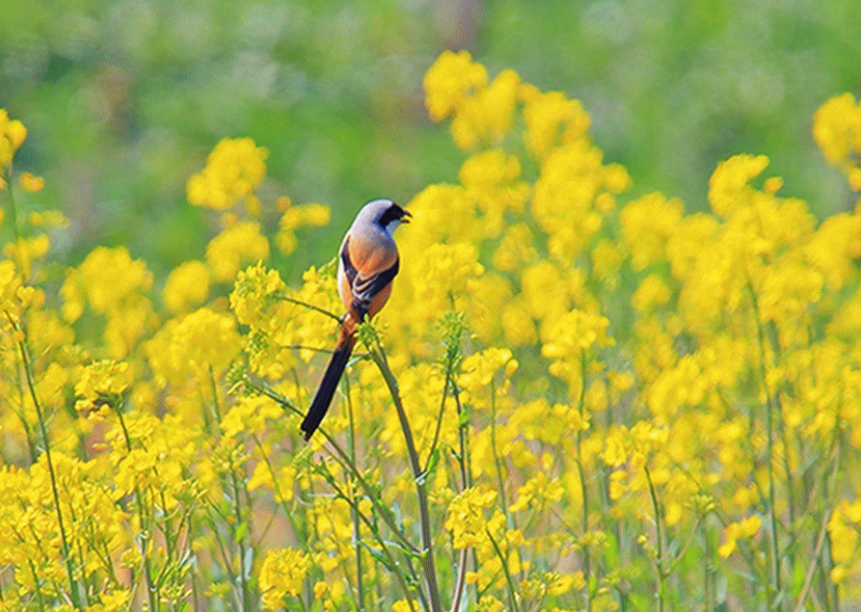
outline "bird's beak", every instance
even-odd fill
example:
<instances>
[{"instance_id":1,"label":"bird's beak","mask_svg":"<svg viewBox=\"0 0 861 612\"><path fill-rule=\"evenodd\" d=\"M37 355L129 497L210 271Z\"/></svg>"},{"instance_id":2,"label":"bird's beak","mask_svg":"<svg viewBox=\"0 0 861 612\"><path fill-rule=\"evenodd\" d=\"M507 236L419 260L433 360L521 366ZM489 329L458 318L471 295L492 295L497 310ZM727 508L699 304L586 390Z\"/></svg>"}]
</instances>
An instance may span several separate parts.
<instances>
[{"instance_id":1,"label":"bird's beak","mask_svg":"<svg viewBox=\"0 0 861 612\"><path fill-rule=\"evenodd\" d=\"M400 220L401 223L407 223L411 222L409 220L412 216L412 215L408 210L404 209L403 211L403 215Z\"/></svg>"}]
</instances>

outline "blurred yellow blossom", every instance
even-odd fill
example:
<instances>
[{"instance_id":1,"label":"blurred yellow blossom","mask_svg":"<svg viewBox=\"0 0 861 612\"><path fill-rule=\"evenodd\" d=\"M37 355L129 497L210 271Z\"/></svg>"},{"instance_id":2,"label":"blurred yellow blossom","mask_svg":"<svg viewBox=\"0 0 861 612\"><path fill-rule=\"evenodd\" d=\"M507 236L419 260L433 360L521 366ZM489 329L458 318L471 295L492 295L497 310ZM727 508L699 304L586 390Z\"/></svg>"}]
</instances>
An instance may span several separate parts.
<instances>
[{"instance_id":1,"label":"blurred yellow blossom","mask_svg":"<svg viewBox=\"0 0 861 612\"><path fill-rule=\"evenodd\" d=\"M35 176L28 172L23 172L19 178L19 183L22 189L27 192L33 193L43 190L45 182L43 178Z\"/></svg>"},{"instance_id":2,"label":"blurred yellow blossom","mask_svg":"<svg viewBox=\"0 0 861 612\"><path fill-rule=\"evenodd\" d=\"M262 605L265 610L276 610L284 607L284 599L288 596L299 596L303 591L303 582L310 565L310 558L306 553L292 549L286 548L268 551L260 570L260 583L262 594Z\"/></svg>"},{"instance_id":3,"label":"blurred yellow blossom","mask_svg":"<svg viewBox=\"0 0 861 612\"><path fill-rule=\"evenodd\" d=\"M499 145L511 128L520 82L519 75L511 70L505 70L495 77L489 85L479 88L471 95L465 95L455 107L455 115L451 124L451 131L454 142L463 150L472 150L480 144L491 146Z\"/></svg>"},{"instance_id":4,"label":"blurred yellow blossom","mask_svg":"<svg viewBox=\"0 0 861 612\"><path fill-rule=\"evenodd\" d=\"M8 166L11 164L14 153L26 139L27 131L23 124L18 120L10 119L6 110L0 107L0 167Z\"/></svg>"},{"instance_id":5,"label":"blurred yellow blossom","mask_svg":"<svg viewBox=\"0 0 861 612\"><path fill-rule=\"evenodd\" d=\"M210 275L209 270L203 262L195 260L183 263L173 270L169 274L162 293L162 298L165 305L171 312L176 313L198 306L204 302L209 295L210 283Z\"/></svg>"},{"instance_id":6,"label":"blurred yellow blossom","mask_svg":"<svg viewBox=\"0 0 861 612\"><path fill-rule=\"evenodd\" d=\"M847 177L853 191L861 191L861 163L858 158L861 154L861 103L857 103L852 93L845 93L829 100L816 111L813 120L813 136L827 160L841 169Z\"/></svg>"},{"instance_id":7,"label":"blurred yellow blossom","mask_svg":"<svg viewBox=\"0 0 861 612\"><path fill-rule=\"evenodd\" d=\"M65 300L64 313L68 321L77 321L83 310L84 299L97 314L108 314L136 300L141 290L148 290L152 285L152 275L142 260L133 260L125 247L114 248L96 247L84 260L78 268L69 270L61 292Z\"/></svg>"},{"instance_id":8,"label":"blurred yellow blossom","mask_svg":"<svg viewBox=\"0 0 861 612\"><path fill-rule=\"evenodd\" d=\"M526 103L523 113L525 125L525 140L530 152L535 159L543 162L555 146L569 145L586 136L591 120L579 101L568 99L561 91L535 94Z\"/></svg>"},{"instance_id":9,"label":"blurred yellow blossom","mask_svg":"<svg viewBox=\"0 0 861 612\"><path fill-rule=\"evenodd\" d=\"M31 279L36 268L35 264L49 251L51 245L48 236L44 234L39 234L34 236L25 238L20 238L16 241L6 243L3 247L2 251L4 256L16 261L19 265L22 273L26 279Z\"/></svg>"},{"instance_id":10,"label":"blurred yellow blossom","mask_svg":"<svg viewBox=\"0 0 861 612\"><path fill-rule=\"evenodd\" d=\"M483 87L487 83L488 77L486 70L483 65L472 61L471 55L466 51L453 52L445 51L437 59L427 72L424 78L425 100L431 120L440 121L459 109L466 94L477 88Z\"/></svg>"},{"instance_id":11,"label":"blurred yellow blossom","mask_svg":"<svg viewBox=\"0 0 861 612\"><path fill-rule=\"evenodd\" d=\"M251 433L260 434L265 433L267 419L274 419L282 416L284 411L270 398L263 396L242 398L225 416L220 425L225 436L237 438L241 433Z\"/></svg>"},{"instance_id":12,"label":"blurred yellow blossom","mask_svg":"<svg viewBox=\"0 0 861 612\"><path fill-rule=\"evenodd\" d=\"M632 305L636 310L643 311L666 305L671 298L672 294L670 289L661 277L656 274L649 274L639 285L632 298Z\"/></svg>"},{"instance_id":13,"label":"blurred yellow blossom","mask_svg":"<svg viewBox=\"0 0 861 612\"><path fill-rule=\"evenodd\" d=\"M682 202L677 199L668 199L657 192L628 203L620 213L622 232L627 247L631 254L634 269L641 270L652 264L667 260L668 241L676 234L678 226L682 222L684 211Z\"/></svg>"},{"instance_id":14,"label":"blurred yellow blossom","mask_svg":"<svg viewBox=\"0 0 861 612\"><path fill-rule=\"evenodd\" d=\"M740 521L729 524L724 530L725 542L717 549L720 556L726 558L736 549L738 540L750 538L757 534L761 526L761 521L759 517L754 514Z\"/></svg>"},{"instance_id":15,"label":"blurred yellow blossom","mask_svg":"<svg viewBox=\"0 0 861 612\"><path fill-rule=\"evenodd\" d=\"M211 372L218 374L227 368L234 356L239 353L241 346L240 338L237 332L235 319L227 314L216 312L207 307L203 307L181 318L168 321L162 328L146 345L146 351L151 366L159 378L173 385L179 385L191 376L209 376Z\"/></svg>"},{"instance_id":16,"label":"blurred yellow blossom","mask_svg":"<svg viewBox=\"0 0 861 612\"><path fill-rule=\"evenodd\" d=\"M859 526L861 526L861 499L842 499L831 515L827 527L832 542L831 555L834 566L831 572L831 578L834 583L838 584L854 574L853 569L861 558L859 551Z\"/></svg>"},{"instance_id":17,"label":"blurred yellow blossom","mask_svg":"<svg viewBox=\"0 0 861 612\"><path fill-rule=\"evenodd\" d=\"M749 185L750 181L760 175L769 163L767 156L737 155L727 160L720 162L710 178L708 196L712 209L717 216L726 219L732 216L739 208L744 206L753 196L754 188Z\"/></svg>"},{"instance_id":18,"label":"blurred yellow blossom","mask_svg":"<svg viewBox=\"0 0 861 612\"><path fill-rule=\"evenodd\" d=\"M265 161L268 156L267 148L257 147L251 138L240 138L236 139L224 138L214 148L208 157L206 166L201 172L190 176L187 185L187 196L191 205L207 207L222 212L241 202L250 214L255 215L259 212L260 203L254 194L254 190L262 181L266 173Z\"/></svg>"},{"instance_id":19,"label":"blurred yellow blossom","mask_svg":"<svg viewBox=\"0 0 861 612\"><path fill-rule=\"evenodd\" d=\"M288 255L297 249L298 243L295 231L302 227L321 227L329 224L331 209L326 205L314 203L297 205L288 205L279 222L279 231L275 239L276 244L281 252Z\"/></svg>"},{"instance_id":20,"label":"blurred yellow blossom","mask_svg":"<svg viewBox=\"0 0 861 612\"><path fill-rule=\"evenodd\" d=\"M218 282L232 282L242 265L268 258L269 254L269 243L266 237L262 235L259 223L255 222L238 222L226 228L209 242L206 251L206 261L209 267L212 279Z\"/></svg>"}]
</instances>

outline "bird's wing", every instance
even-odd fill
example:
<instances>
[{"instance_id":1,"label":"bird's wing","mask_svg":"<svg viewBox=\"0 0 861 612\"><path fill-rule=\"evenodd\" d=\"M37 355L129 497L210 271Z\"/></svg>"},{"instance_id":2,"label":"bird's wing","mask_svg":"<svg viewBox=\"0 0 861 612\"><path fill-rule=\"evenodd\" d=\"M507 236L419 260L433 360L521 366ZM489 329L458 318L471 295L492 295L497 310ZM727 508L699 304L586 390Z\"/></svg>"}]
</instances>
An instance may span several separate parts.
<instances>
[{"instance_id":1,"label":"bird's wing","mask_svg":"<svg viewBox=\"0 0 861 612\"><path fill-rule=\"evenodd\" d=\"M373 266L371 270L363 271L355 265L351 256L350 242L349 237L344 243L340 254L344 272L352 290L352 298L351 309L359 316L359 320L364 319L374 297L388 285L390 284L399 271L399 259L396 252L394 253L393 262L379 272L377 266Z\"/></svg>"}]
</instances>

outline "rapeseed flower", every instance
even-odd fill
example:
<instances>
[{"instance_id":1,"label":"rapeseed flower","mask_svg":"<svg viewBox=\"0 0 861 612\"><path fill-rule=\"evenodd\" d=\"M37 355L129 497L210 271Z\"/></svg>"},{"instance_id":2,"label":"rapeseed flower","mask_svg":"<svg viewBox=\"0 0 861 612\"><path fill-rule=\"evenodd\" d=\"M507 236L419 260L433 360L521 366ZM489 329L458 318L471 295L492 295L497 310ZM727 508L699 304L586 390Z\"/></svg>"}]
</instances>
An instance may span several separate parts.
<instances>
[{"instance_id":1,"label":"rapeseed flower","mask_svg":"<svg viewBox=\"0 0 861 612\"><path fill-rule=\"evenodd\" d=\"M201 305L209 296L210 282L210 275L209 270L203 262L195 260L181 264L169 274L162 293L162 299L166 307L175 314Z\"/></svg>"},{"instance_id":2,"label":"rapeseed flower","mask_svg":"<svg viewBox=\"0 0 861 612\"><path fill-rule=\"evenodd\" d=\"M848 92L830 99L817 110L813 119L813 135L827 160L840 168L846 174L850 187L855 191L861 191L861 165L858 160L861 153L861 103L857 103L853 95Z\"/></svg>"},{"instance_id":3,"label":"rapeseed flower","mask_svg":"<svg viewBox=\"0 0 861 612\"><path fill-rule=\"evenodd\" d=\"M10 119L8 113L5 109L0 108L0 168L10 166L15 152L23 143L27 135L27 128L18 120ZM0 187L4 186L0 183Z\"/></svg>"},{"instance_id":4,"label":"rapeseed flower","mask_svg":"<svg viewBox=\"0 0 861 612\"><path fill-rule=\"evenodd\" d=\"M248 221L240 221L230 225L212 239L206 247L206 262L209 268L212 279L218 282L232 282L243 265L268 258L270 252L268 239L262 235L259 223Z\"/></svg>"},{"instance_id":5,"label":"rapeseed flower","mask_svg":"<svg viewBox=\"0 0 861 612\"><path fill-rule=\"evenodd\" d=\"M465 95L486 85L488 80L487 72L483 65L472 61L471 55L466 51L455 52L447 51L442 53L428 70L424 78L425 100L431 120L440 121L459 109L463 102Z\"/></svg>"},{"instance_id":6,"label":"rapeseed flower","mask_svg":"<svg viewBox=\"0 0 861 612\"><path fill-rule=\"evenodd\" d=\"M63 227L53 214L22 215L22 239L6 246L0 264L0 397L0 449L0 589L9 607L61 606L78 593L85 609L134 607L142 596L172 607L187 606L192 569L211 585L195 593L211 608L260 598L265 609L291 607L296 596L325 610L369 604L371 595L402 610L433 592L424 572L433 559L440 592L448 592L458 577L482 594L460 604L484 610L531 606L562 610L647 606L639 593L655 592L667 606L684 607L684 594L704 580L689 568L708 566L709 607L724 605L721 593L728 589L755 607L799 596L798 576L849 605L857 599L859 496L851 475L861 443L861 273L861 224L852 212L817 222L804 202L780 195L783 181L765 174L768 158L743 154L720 163L709 181L709 212L686 215L682 201L656 193L624 200L631 179L623 167L607 163L588 135L589 116L579 103L558 92L542 92L509 70L493 78L466 53L441 56L425 80L433 119L451 118L456 143L471 150L451 183L427 186L408 203L414 222L398 239L402 260L390 306L373 321L402 413L360 344L342 385L344 406L332 410L328 439L300 448L295 417L307 404L343 309L336 286L336 261L307 269L294 287L264 265L271 242L287 255L297 247L297 229L327 223L329 208L278 200L278 234L256 220L266 152L248 140L223 142L188 186L190 199L224 213L205 257L172 271L157 302L148 266L124 249L98 248L64 275L58 303L52 290L48 229ZM851 98L827 104L816 120L826 155L851 173L857 164L852 123L857 106ZM20 146L22 132L3 116L5 147ZM229 300L211 297L211 283L232 283ZM127 568L134 585L119 585L115 567ZM441 522L450 538L433 537L432 526ZM81 415L65 410L76 398Z\"/></svg>"},{"instance_id":7,"label":"rapeseed flower","mask_svg":"<svg viewBox=\"0 0 861 612\"><path fill-rule=\"evenodd\" d=\"M260 571L260 581L263 608L267 610L275 610L283 608L285 597L301 595L303 587L303 581L310 566L310 557L305 553L292 549L279 549L268 551Z\"/></svg>"},{"instance_id":8,"label":"rapeseed flower","mask_svg":"<svg viewBox=\"0 0 861 612\"><path fill-rule=\"evenodd\" d=\"M190 176L187 185L187 194L189 203L219 211L229 210L239 203L252 215L259 214L260 204L253 190L259 186L266 174L265 161L269 154L265 148L259 147L249 138L240 138L236 139L224 138L215 147L208 157L206 166L201 172Z\"/></svg>"},{"instance_id":9,"label":"rapeseed flower","mask_svg":"<svg viewBox=\"0 0 861 612\"><path fill-rule=\"evenodd\" d=\"M487 542L488 523L484 512L492 507L498 494L493 490L481 490L477 488L470 488L465 490L453 499L449 506L445 527L452 535L454 549L460 549L473 547Z\"/></svg>"},{"instance_id":10,"label":"rapeseed flower","mask_svg":"<svg viewBox=\"0 0 861 612\"><path fill-rule=\"evenodd\" d=\"M288 255L295 251L298 245L298 241L295 232L298 228L307 227L319 227L329 225L331 209L326 205L314 203L295 205L288 204L279 221L279 231L275 239L276 245L283 254Z\"/></svg>"}]
</instances>

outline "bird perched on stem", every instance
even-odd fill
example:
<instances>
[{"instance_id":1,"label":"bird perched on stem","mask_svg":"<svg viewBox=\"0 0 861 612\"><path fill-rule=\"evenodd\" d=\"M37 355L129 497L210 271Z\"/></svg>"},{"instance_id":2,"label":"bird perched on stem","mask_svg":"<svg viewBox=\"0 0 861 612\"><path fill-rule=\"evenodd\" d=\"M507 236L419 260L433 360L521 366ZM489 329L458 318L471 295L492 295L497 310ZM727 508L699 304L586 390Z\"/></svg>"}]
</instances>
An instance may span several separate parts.
<instances>
[{"instance_id":1,"label":"bird perched on stem","mask_svg":"<svg viewBox=\"0 0 861 612\"><path fill-rule=\"evenodd\" d=\"M339 294L347 312L341 319L338 340L322 379L300 428L307 442L319 426L327 411L356 341L357 326L366 316L370 319L384 306L391 292L393 280L399 269L399 254L392 234L399 224L409 222L410 213L393 201L386 199L378 199L367 203L359 212L345 236L340 247L337 279Z\"/></svg>"}]
</instances>

